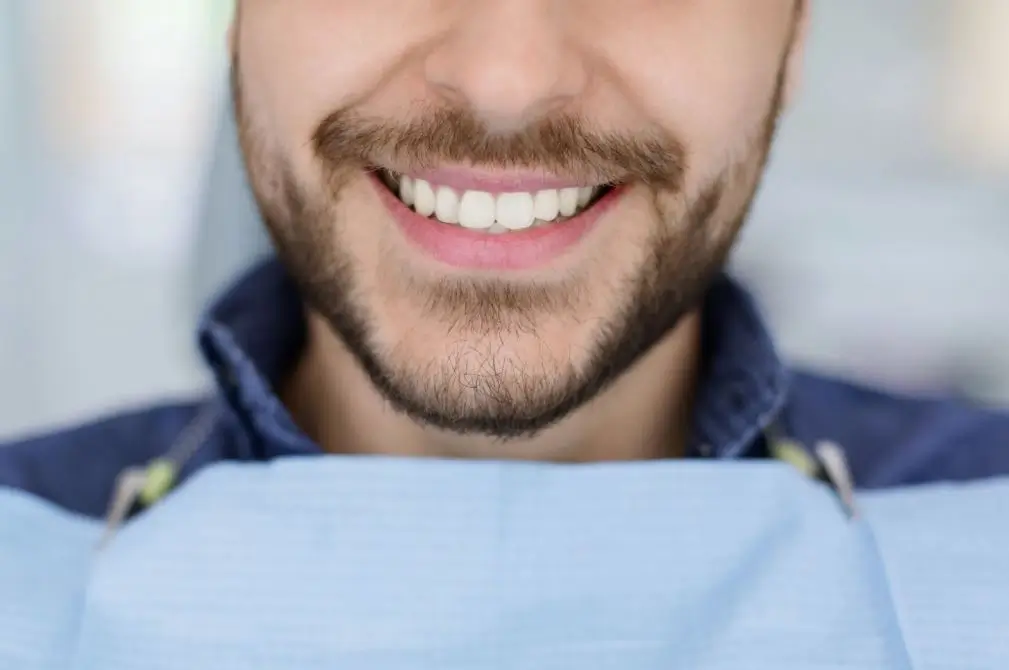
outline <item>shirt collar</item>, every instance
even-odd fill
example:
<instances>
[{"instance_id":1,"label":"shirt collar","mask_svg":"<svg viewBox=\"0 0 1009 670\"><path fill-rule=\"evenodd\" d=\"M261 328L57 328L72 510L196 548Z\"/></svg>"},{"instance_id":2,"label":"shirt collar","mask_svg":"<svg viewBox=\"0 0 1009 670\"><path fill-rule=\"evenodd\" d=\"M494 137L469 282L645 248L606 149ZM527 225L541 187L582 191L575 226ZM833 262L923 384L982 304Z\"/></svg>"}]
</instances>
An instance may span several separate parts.
<instances>
[{"instance_id":1,"label":"shirt collar","mask_svg":"<svg viewBox=\"0 0 1009 670\"><path fill-rule=\"evenodd\" d=\"M292 367L304 347L306 332L302 303L296 285L276 260L271 259L257 266L242 278L213 305L202 321L199 340L202 352L234 414L248 431L255 459L268 459L280 456L319 453L319 448L299 429L274 391L277 383ZM788 395L788 371L779 358L758 310L749 294L726 274L718 278L707 294L703 307L703 359L701 382L695 404L694 423L690 447L691 455L721 458L737 458L757 455L762 436L780 413Z\"/></svg>"},{"instance_id":2,"label":"shirt collar","mask_svg":"<svg viewBox=\"0 0 1009 670\"><path fill-rule=\"evenodd\" d=\"M699 389L695 402L693 433L690 446L692 453L703 457L736 458L758 455L763 437L781 415L787 401L790 383L789 371L779 357L766 326L750 294L728 275L721 275L711 287L704 302L702 314L702 364Z\"/></svg>"}]
</instances>

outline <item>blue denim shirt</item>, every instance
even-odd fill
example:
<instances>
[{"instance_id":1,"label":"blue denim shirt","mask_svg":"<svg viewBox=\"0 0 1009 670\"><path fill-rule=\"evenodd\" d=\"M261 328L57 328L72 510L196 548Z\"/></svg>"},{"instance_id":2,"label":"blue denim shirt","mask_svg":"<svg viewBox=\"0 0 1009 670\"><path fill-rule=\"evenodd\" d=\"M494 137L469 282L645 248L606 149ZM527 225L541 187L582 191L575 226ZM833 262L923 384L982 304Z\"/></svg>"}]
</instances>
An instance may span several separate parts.
<instances>
[{"instance_id":1,"label":"blue denim shirt","mask_svg":"<svg viewBox=\"0 0 1009 670\"><path fill-rule=\"evenodd\" d=\"M704 360L690 448L692 457L724 459L768 457L766 435L770 427L805 446L829 440L844 448L857 488L890 487L940 481L959 481L1009 474L1009 416L952 400L898 396L792 369L781 362L750 296L728 277L721 277L711 289L703 306ZM216 389L206 397L188 402L140 409L0 448L0 486L18 488L85 516L104 516L117 478L126 468L142 466L170 451L198 415L209 407L215 419L198 441L181 474L181 483L198 470L220 461L262 461L285 457L321 456L320 448L300 430L272 389L299 357L305 338L302 304L295 286L279 264L271 259L247 274L210 309L199 331L200 348L216 380Z\"/></svg>"}]
</instances>

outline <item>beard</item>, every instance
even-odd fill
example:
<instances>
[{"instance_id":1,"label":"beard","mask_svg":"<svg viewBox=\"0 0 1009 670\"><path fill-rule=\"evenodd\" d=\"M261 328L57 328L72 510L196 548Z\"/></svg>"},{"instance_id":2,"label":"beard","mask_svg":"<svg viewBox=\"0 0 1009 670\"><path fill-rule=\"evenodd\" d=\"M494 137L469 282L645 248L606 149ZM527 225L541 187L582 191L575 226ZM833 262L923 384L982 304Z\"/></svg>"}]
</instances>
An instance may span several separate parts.
<instances>
[{"instance_id":1,"label":"beard","mask_svg":"<svg viewBox=\"0 0 1009 670\"><path fill-rule=\"evenodd\" d=\"M243 95L241 68L237 56L232 69L233 99L249 180L280 260L299 287L308 308L323 318L378 392L395 409L422 424L457 434L477 434L505 440L534 436L585 405L629 371L699 305L714 278L720 274L757 189L780 116L784 86L784 63L758 135L745 154L692 196L685 191L686 143L660 131L627 136L595 133L576 117L550 118L513 135L492 134L466 109L427 109L408 124L365 118L351 109L336 110L319 123L311 143L317 179L299 177L290 159L274 149ZM425 168L447 162L551 170L592 183L627 182L647 188L650 232L639 237L631 262L607 269L606 293L614 298L602 305L596 300L603 257L558 280L537 282L467 275L421 276L394 262L381 269L364 266L349 232L352 227L380 228L385 222L358 219L347 213L348 194L366 173L389 163ZM393 304L410 304L417 328L390 329ZM549 329L574 333L571 341L546 340ZM599 225L620 226L620 220L607 220ZM372 216L383 217L377 204Z\"/></svg>"}]
</instances>

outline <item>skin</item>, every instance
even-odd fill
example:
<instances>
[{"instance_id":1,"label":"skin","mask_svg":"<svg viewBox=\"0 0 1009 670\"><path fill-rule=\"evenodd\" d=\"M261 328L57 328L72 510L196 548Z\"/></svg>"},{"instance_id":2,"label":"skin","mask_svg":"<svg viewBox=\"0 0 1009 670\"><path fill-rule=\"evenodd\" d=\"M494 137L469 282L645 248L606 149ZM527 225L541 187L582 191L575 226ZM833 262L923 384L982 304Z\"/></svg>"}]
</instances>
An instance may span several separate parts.
<instances>
[{"instance_id":1,"label":"skin","mask_svg":"<svg viewBox=\"0 0 1009 670\"><path fill-rule=\"evenodd\" d=\"M798 81L807 14L805 3L790 0L313 0L241 0L232 31L234 96L250 181L282 262L304 290L308 327L306 350L280 391L301 427L330 452L587 461L659 458L680 455L689 433L693 391L700 373L700 303L712 279L722 270L760 181L777 121ZM466 270L441 264L408 242L367 174L379 166L400 173L447 165L503 174L518 168L577 179L582 184L620 183L622 192L589 234L563 256L539 268L512 271Z\"/></svg>"}]
</instances>

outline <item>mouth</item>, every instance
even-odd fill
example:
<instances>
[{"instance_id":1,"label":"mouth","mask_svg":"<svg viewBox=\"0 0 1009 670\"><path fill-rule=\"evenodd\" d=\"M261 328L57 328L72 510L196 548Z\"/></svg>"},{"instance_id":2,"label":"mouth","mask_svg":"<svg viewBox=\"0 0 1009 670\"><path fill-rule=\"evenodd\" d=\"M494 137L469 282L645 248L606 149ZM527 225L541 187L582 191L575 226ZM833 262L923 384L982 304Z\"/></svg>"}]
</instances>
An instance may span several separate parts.
<instances>
[{"instance_id":1,"label":"mouth","mask_svg":"<svg viewBox=\"0 0 1009 670\"><path fill-rule=\"evenodd\" d=\"M508 271L527 270L545 266L575 248L626 189L621 184L579 185L561 179L528 173L495 174L445 168L418 175L401 174L383 168L371 172L370 176L382 200L409 241L428 256L445 265L472 270Z\"/></svg>"},{"instance_id":2,"label":"mouth","mask_svg":"<svg viewBox=\"0 0 1009 670\"><path fill-rule=\"evenodd\" d=\"M614 185L571 186L502 192L454 187L381 169L377 174L380 181L401 203L418 215L448 225L492 235L502 235L565 223L589 210L614 189Z\"/></svg>"}]
</instances>

